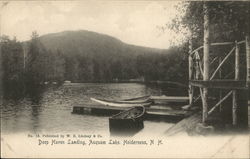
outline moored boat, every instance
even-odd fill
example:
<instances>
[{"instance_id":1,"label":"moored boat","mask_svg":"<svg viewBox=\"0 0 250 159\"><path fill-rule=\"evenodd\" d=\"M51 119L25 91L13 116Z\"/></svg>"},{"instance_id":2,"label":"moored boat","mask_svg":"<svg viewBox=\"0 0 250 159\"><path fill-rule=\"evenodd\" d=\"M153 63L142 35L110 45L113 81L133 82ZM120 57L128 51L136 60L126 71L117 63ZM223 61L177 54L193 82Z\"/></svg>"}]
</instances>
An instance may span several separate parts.
<instances>
[{"instance_id":1,"label":"moored boat","mask_svg":"<svg viewBox=\"0 0 250 159\"><path fill-rule=\"evenodd\" d=\"M123 101L125 100L121 101L115 101L100 99L94 98L90 98L91 100L104 105L108 106L123 107L128 107L143 106L150 106L152 102L150 101Z\"/></svg>"},{"instance_id":2,"label":"moored boat","mask_svg":"<svg viewBox=\"0 0 250 159\"><path fill-rule=\"evenodd\" d=\"M109 123L110 133L113 134L121 134L130 135L135 133L142 129L144 126L143 121L145 113L145 107L141 106L137 106L121 112L109 118Z\"/></svg>"}]
</instances>

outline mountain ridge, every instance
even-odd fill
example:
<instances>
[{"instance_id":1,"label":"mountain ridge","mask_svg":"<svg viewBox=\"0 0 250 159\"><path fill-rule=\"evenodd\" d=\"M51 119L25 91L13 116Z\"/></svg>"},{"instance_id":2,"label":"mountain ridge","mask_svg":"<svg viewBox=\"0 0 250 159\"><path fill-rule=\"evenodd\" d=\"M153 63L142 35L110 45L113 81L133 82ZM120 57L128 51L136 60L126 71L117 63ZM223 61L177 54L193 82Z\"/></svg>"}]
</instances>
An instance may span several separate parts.
<instances>
[{"instance_id":1,"label":"mountain ridge","mask_svg":"<svg viewBox=\"0 0 250 159\"><path fill-rule=\"evenodd\" d=\"M64 53L71 53L73 52L77 54L81 54L84 52L88 54L93 52L98 53L105 51L103 52L111 52L111 54L119 53L119 52L123 54L127 53L130 54L132 53L138 55L136 54L149 53L147 52L154 53L162 53L168 50L166 49L161 49L135 45L126 43L115 37L105 34L95 32L86 30L80 30L74 31L66 30L68 31L64 31L56 33L51 33L44 35L40 36L39 39L45 47L49 50L53 51L59 50L63 52Z\"/></svg>"},{"instance_id":2,"label":"mountain ridge","mask_svg":"<svg viewBox=\"0 0 250 159\"><path fill-rule=\"evenodd\" d=\"M115 37L90 31L81 30L79 31L66 31L48 34L38 37L37 40L30 41L30 48L38 48L36 49L31 49L31 58L33 54L35 61L33 61L37 68L38 69L32 72L39 72L44 77L43 81L60 81L69 80L73 82L111 82L119 80L141 79L145 79L145 81L160 80L169 80L173 79L176 80L181 79L184 74L182 70L186 68L185 56L181 53L186 50L183 47L179 48L177 46L166 49L159 49L133 45L125 43Z\"/></svg>"}]
</instances>

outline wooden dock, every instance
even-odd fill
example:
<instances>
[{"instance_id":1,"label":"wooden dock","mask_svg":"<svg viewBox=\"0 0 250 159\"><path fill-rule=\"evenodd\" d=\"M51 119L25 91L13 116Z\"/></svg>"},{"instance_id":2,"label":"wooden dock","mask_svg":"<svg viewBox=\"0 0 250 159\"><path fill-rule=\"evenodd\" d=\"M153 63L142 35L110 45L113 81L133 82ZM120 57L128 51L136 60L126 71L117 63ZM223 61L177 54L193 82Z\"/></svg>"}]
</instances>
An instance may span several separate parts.
<instances>
[{"instance_id":1,"label":"wooden dock","mask_svg":"<svg viewBox=\"0 0 250 159\"><path fill-rule=\"evenodd\" d=\"M173 103L171 102L178 103L188 103L189 101L189 97L183 96L150 96L150 99L156 102L158 101L163 102L169 102Z\"/></svg>"},{"instance_id":2,"label":"wooden dock","mask_svg":"<svg viewBox=\"0 0 250 159\"><path fill-rule=\"evenodd\" d=\"M172 109L171 107L159 105L151 105L150 107L146 107L146 118L149 119L159 119L170 118L178 120L180 120L186 117L191 115L193 111L184 110L180 109ZM101 105L76 105L78 106L74 106L73 109L72 113L78 114L82 114L101 115L109 115L107 116L113 115L122 111L129 109L129 107L117 107Z\"/></svg>"}]
</instances>

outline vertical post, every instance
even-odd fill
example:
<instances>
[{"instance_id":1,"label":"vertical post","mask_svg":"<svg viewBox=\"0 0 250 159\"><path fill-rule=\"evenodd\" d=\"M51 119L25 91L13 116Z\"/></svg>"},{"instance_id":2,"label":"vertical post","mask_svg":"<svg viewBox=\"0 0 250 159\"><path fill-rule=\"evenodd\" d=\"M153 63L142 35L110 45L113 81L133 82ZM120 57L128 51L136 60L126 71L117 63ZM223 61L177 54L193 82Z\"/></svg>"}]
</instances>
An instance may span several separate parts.
<instances>
[{"instance_id":1,"label":"vertical post","mask_svg":"<svg viewBox=\"0 0 250 159\"><path fill-rule=\"evenodd\" d=\"M248 105L249 101L249 97L250 81L250 41L249 43L250 39L250 33L249 31L250 23L248 20L248 33L246 37L246 56L247 62L246 60L247 65L247 69L246 67L247 72L246 76L246 80L248 91L246 91L246 98L245 98L246 100L245 105L246 103L245 110L243 107L241 111L245 112L244 111L244 110L250 112L248 111L249 103ZM245 114L241 115L244 116L243 119L246 119L244 120L246 124L247 125L243 125L243 127L247 128L248 125L249 127L249 122L248 124L249 119L247 118L249 118L249 114L248 113L244 115L246 116L243 115ZM248 16L249 17L250 17L249 13ZM250 4L248 5L249 7L250 5Z\"/></svg>"},{"instance_id":2,"label":"vertical post","mask_svg":"<svg viewBox=\"0 0 250 159\"><path fill-rule=\"evenodd\" d=\"M249 43L250 37L250 20L249 22L250 15L249 10L247 10L246 19L248 19L244 22L246 22L245 26L246 24L246 39L245 37L246 41L245 39L246 43L246 66L247 64L246 72L247 70L246 77L246 81L248 89L250 86L250 41ZM247 4L248 8L250 7L250 3Z\"/></svg>"},{"instance_id":3,"label":"vertical post","mask_svg":"<svg viewBox=\"0 0 250 159\"><path fill-rule=\"evenodd\" d=\"M206 81L210 80L209 79L209 43L210 35L209 37L210 32L209 25L209 10L207 2L204 2L203 6L204 16L204 49L204 76L203 80ZM203 90L203 95L204 99L203 104L203 111L202 120L203 124L205 124L207 119L208 113L208 89L206 86Z\"/></svg>"},{"instance_id":4,"label":"vertical post","mask_svg":"<svg viewBox=\"0 0 250 159\"><path fill-rule=\"evenodd\" d=\"M2 76L3 78L3 72L2 63L3 65L2 56L2 46L1 41L2 43L1 35L2 37L1 32L1 10L0 13L0 89L3 90L3 86L2 81L3 81ZM0 91L0 99L2 102L2 98L1 98L3 95L3 91Z\"/></svg>"},{"instance_id":5,"label":"vertical post","mask_svg":"<svg viewBox=\"0 0 250 159\"><path fill-rule=\"evenodd\" d=\"M237 90L233 90L233 101L232 112L233 124L234 126L237 125L237 113L238 103L237 94ZM239 56L240 58L239 53L239 47L237 43L237 40L236 42L235 57L235 79L236 81L239 80L239 71L240 69L239 66L240 68L239 61L240 63L239 59L240 61Z\"/></svg>"},{"instance_id":6,"label":"vertical post","mask_svg":"<svg viewBox=\"0 0 250 159\"><path fill-rule=\"evenodd\" d=\"M247 65L247 69L246 80L248 88L250 87L250 44L249 39L250 41L249 33L246 37L246 58L247 62L246 60Z\"/></svg>"},{"instance_id":7,"label":"vertical post","mask_svg":"<svg viewBox=\"0 0 250 159\"><path fill-rule=\"evenodd\" d=\"M199 80L200 76L200 72L199 63L200 59L198 55L195 53L195 79L198 80Z\"/></svg>"},{"instance_id":8,"label":"vertical post","mask_svg":"<svg viewBox=\"0 0 250 159\"><path fill-rule=\"evenodd\" d=\"M193 45L192 47L192 38L190 38L189 43L189 58L188 56L189 64L189 105L192 106L193 102L193 88L190 83L191 79L192 81L193 67L193 60L191 54Z\"/></svg>"}]
</instances>

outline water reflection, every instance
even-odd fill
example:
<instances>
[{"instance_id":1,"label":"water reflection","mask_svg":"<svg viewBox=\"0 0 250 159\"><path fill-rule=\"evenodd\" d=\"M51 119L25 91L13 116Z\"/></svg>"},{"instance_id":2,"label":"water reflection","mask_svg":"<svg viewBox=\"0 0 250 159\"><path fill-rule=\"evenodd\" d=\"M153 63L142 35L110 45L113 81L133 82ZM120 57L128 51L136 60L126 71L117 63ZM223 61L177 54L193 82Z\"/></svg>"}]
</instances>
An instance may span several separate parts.
<instances>
[{"instance_id":1,"label":"water reflection","mask_svg":"<svg viewBox=\"0 0 250 159\"><path fill-rule=\"evenodd\" d=\"M95 104L90 99L90 97L111 99L124 99L147 95L162 95L162 90L158 87L132 83L109 83L104 84L96 83L87 83L83 84L75 84L65 85L58 87L52 87L33 89L26 97L13 99L7 98L3 99L1 106L1 127L3 132L18 132L22 131L39 132L45 132L49 131L57 133L70 132L88 132L90 133L101 132L109 134L108 117L85 115L71 115L72 107L77 104L84 104L82 105Z\"/></svg>"},{"instance_id":2,"label":"water reflection","mask_svg":"<svg viewBox=\"0 0 250 159\"><path fill-rule=\"evenodd\" d=\"M187 96L188 92L188 88L186 87L181 87L174 84L160 83L162 84L154 83L148 83L146 84L147 88L152 88L150 89L158 90L158 94L156 95L160 95L177 96Z\"/></svg>"}]
</instances>

